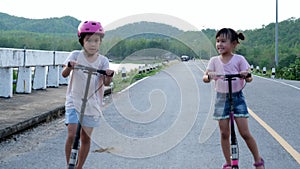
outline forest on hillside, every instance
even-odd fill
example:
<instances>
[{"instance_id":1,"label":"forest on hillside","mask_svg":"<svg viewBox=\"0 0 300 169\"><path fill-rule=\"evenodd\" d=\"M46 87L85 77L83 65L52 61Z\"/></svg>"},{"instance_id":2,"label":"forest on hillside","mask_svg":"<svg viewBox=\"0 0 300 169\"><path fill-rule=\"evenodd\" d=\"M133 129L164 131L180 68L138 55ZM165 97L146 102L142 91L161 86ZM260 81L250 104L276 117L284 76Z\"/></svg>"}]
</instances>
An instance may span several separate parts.
<instances>
[{"instance_id":1,"label":"forest on hillside","mask_svg":"<svg viewBox=\"0 0 300 169\"><path fill-rule=\"evenodd\" d=\"M140 50L150 48L159 48L173 53L178 56L187 55L198 58L207 59L216 54L215 47L215 35L217 30L211 29L207 29L196 31L183 31L169 25L151 22L139 22L126 25L113 30L106 31L105 37L100 50L111 59L120 60L133 53ZM246 38L239 46L236 52L245 56L250 64L265 67L269 70L274 66L277 70L277 75L287 79L295 79L300 80L300 18L291 18L279 23L279 35L278 39L279 45L279 67L275 65L275 23L264 25L259 29L247 30L240 30L245 34ZM12 16L4 13L0 13L0 48L20 48L44 50L69 51L82 48L77 40L77 27L80 21L70 16L58 18L38 19L30 19Z\"/></svg>"}]
</instances>

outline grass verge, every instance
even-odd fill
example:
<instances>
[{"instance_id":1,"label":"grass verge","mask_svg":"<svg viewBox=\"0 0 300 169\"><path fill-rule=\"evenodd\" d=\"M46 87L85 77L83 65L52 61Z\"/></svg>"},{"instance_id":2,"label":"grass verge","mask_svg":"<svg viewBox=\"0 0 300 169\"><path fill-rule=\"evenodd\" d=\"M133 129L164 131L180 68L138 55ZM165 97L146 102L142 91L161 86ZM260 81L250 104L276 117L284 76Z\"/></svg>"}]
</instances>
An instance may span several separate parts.
<instances>
[{"instance_id":1,"label":"grass verge","mask_svg":"<svg viewBox=\"0 0 300 169\"><path fill-rule=\"evenodd\" d=\"M149 76L155 75L158 72L175 63L177 63L177 61L174 61L170 62L164 62L155 68L143 71L144 72L139 72L139 70L138 69L130 70L132 71L126 73L126 78L123 78L121 73L118 73L114 75L113 80L113 91L115 92L119 92L126 88L137 81Z\"/></svg>"}]
</instances>

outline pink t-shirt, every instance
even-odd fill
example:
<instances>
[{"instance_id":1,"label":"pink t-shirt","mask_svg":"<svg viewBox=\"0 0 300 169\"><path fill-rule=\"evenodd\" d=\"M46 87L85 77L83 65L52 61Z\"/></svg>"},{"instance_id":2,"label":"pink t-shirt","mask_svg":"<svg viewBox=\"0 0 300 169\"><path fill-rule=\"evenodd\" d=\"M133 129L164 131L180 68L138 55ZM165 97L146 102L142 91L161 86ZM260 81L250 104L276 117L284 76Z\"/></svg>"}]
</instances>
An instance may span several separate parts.
<instances>
[{"instance_id":1,"label":"pink t-shirt","mask_svg":"<svg viewBox=\"0 0 300 169\"><path fill-rule=\"evenodd\" d=\"M217 74L237 74L241 72L241 71L245 71L249 70L250 66L246 59L242 55L234 54L230 61L229 62L225 64L221 61L220 56L215 56L211 58L209 62L207 67L207 71L211 72L215 72ZM215 88L217 92L224 93L228 93L228 81L224 81L223 79L219 78L217 78L215 84ZM242 90L245 84L245 80L244 79L236 78L237 79L232 81L232 91L233 93Z\"/></svg>"}]
</instances>

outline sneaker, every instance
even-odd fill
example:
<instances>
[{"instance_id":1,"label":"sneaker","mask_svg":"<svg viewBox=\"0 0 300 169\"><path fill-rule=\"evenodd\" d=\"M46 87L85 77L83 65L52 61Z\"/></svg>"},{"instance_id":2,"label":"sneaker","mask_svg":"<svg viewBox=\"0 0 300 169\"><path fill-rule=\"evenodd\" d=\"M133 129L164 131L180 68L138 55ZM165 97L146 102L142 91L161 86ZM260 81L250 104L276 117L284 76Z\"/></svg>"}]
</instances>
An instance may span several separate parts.
<instances>
[{"instance_id":1,"label":"sneaker","mask_svg":"<svg viewBox=\"0 0 300 169\"><path fill-rule=\"evenodd\" d=\"M231 166L231 164L226 164L228 163L225 164L221 167L224 167L221 169L232 169Z\"/></svg>"}]
</instances>

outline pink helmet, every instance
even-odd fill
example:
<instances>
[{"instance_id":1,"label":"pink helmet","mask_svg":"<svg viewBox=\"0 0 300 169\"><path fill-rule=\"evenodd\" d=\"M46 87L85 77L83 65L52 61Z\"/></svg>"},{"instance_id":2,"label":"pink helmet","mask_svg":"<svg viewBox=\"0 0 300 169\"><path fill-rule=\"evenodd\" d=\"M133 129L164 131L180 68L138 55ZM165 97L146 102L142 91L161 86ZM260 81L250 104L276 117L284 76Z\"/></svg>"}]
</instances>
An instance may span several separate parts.
<instances>
[{"instance_id":1,"label":"pink helmet","mask_svg":"<svg viewBox=\"0 0 300 169\"><path fill-rule=\"evenodd\" d=\"M85 22L81 22L78 27L78 37L81 38L81 34L84 33L94 33L101 34L103 37L105 33L103 28L100 22L94 21L83 21Z\"/></svg>"}]
</instances>

